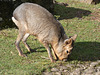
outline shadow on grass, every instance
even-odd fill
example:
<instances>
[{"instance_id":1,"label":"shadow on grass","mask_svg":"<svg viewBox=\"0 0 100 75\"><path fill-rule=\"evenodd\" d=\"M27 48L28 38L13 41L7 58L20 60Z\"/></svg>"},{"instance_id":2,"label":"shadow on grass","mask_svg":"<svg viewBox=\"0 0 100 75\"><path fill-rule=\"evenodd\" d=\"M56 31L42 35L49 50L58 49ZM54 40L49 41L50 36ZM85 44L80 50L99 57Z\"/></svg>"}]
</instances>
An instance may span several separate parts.
<instances>
[{"instance_id":1,"label":"shadow on grass","mask_svg":"<svg viewBox=\"0 0 100 75\"><path fill-rule=\"evenodd\" d=\"M43 48L44 49L44 47L39 47L37 48L31 49L31 52L30 52L25 53L26 55L34 52L46 52L46 49L44 50L39 50Z\"/></svg>"},{"instance_id":2,"label":"shadow on grass","mask_svg":"<svg viewBox=\"0 0 100 75\"><path fill-rule=\"evenodd\" d=\"M81 18L84 16L89 16L87 15L91 14L91 11L77 8L71 7L67 7L63 5L55 4L55 8L54 13L56 15L58 15L58 19L60 20L65 19L71 19L76 17Z\"/></svg>"},{"instance_id":3,"label":"shadow on grass","mask_svg":"<svg viewBox=\"0 0 100 75\"><path fill-rule=\"evenodd\" d=\"M100 60L100 43L98 42L77 42L77 44L76 42L73 50L71 54L68 59L68 61L78 60L79 61L93 61ZM44 47L37 47L39 48L35 48L31 50L33 52L29 52L25 53L26 55L34 52L46 52L46 48L45 50Z\"/></svg>"},{"instance_id":4,"label":"shadow on grass","mask_svg":"<svg viewBox=\"0 0 100 75\"><path fill-rule=\"evenodd\" d=\"M73 50L71 55L70 55L68 60L70 61L73 60L86 61L93 61L100 60L100 43L98 42L79 42L75 43L75 46Z\"/></svg>"}]
</instances>

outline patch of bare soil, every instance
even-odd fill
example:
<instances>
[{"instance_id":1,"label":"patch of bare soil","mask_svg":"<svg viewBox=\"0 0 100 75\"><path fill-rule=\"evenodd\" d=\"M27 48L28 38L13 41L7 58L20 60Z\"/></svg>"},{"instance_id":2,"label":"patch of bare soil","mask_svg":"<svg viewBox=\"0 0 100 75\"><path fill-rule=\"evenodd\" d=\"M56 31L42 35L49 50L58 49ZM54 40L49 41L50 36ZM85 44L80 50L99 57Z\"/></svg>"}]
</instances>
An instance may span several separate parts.
<instances>
[{"instance_id":1,"label":"patch of bare soil","mask_svg":"<svg viewBox=\"0 0 100 75\"><path fill-rule=\"evenodd\" d=\"M91 13L92 17L91 15L91 19L96 21L100 22L100 12L97 11L100 11L100 9L95 9L95 12Z\"/></svg>"},{"instance_id":2,"label":"patch of bare soil","mask_svg":"<svg viewBox=\"0 0 100 75\"><path fill-rule=\"evenodd\" d=\"M100 60L98 60L95 62L88 63L82 64L76 64L78 65L72 64L68 64L64 66L60 66L52 68L51 71L52 72L43 72L43 75L100 75Z\"/></svg>"}]
</instances>

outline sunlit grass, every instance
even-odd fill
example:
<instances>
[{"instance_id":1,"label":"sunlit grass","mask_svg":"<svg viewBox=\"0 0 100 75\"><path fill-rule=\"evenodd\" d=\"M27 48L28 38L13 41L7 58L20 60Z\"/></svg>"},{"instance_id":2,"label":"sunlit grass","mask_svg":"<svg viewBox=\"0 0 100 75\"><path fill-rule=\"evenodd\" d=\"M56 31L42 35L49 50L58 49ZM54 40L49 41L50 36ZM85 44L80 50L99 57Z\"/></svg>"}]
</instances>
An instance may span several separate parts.
<instances>
[{"instance_id":1,"label":"sunlit grass","mask_svg":"<svg viewBox=\"0 0 100 75\"><path fill-rule=\"evenodd\" d=\"M82 3L81 4L74 1L72 4L72 0L71 1L59 0L59 2L67 2L69 6L67 7L66 7L59 5L55 5L55 17L57 17L57 18L63 26L67 35L69 36L73 36L74 34L78 34L78 36L76 40L74 49L73 49L72 53L67 62L58 61L55 63L51 63L51 61L46 59L43 59L41 56L49 57L48 56L46 49L43 46L38 40L34 40L35 38L34 36L30 36L27 41L27 42L30 46L33 49L37 51L35 52L29 53L25 47L24 46L22 42L21 43L20 45L23 52L24 53L29 57L25 58L18 56L18 53L16 49L14 44L18 34L18 29L14 28L10 28L1 30L0 33L0 75L23 75L42 74L42 72L46 71L50 72L52 67L59 67L59 65L65 65L69 63L74 64L80 63L84 64L86 62L96 61L100 59L100 22L92 20L91 19L91 13L95 11L97 12L98 11L94 9L98 9L100 4L95 5L89 5Z\"/></svg>"}]
</instances>

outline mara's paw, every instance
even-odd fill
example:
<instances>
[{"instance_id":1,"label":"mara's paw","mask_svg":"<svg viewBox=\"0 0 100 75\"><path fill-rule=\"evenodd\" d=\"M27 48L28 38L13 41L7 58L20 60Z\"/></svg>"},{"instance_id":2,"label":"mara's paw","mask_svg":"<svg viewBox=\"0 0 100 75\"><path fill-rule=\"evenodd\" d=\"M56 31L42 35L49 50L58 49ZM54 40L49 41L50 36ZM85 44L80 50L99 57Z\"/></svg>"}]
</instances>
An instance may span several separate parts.
<instances>
[{"instance_id":1,"label":"mara's paw","mask_svg":"<svg viewBox=\"0 0 100 75\"><path fill-rule=\"evenodd\" d=\"M19 54L19 56L26 57L28 56L24 54Z\"/></svg>"}]
</instances>

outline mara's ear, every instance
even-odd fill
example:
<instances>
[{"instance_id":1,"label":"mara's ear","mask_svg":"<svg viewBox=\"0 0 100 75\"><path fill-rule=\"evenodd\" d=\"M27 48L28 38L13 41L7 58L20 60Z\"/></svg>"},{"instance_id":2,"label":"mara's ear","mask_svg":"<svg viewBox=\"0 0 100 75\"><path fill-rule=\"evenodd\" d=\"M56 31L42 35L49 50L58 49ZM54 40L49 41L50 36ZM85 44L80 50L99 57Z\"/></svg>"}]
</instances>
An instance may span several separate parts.
<instances>
[{"instance_id":1,"label":"mara's ear","mask_svg":"<svg viewBox=\"0 0 100 75\"><path fill-rule=\"evenodd\" d=\"M70 38L74 39L72 40L75 41L77 37L77 34L76 34Z\"/></svg>"},{"instance_id":2,"label":"mara's ear","mask_svg":"<svg viewBox=\"0 0 100 75\"><path fill-rule=\"evenodd\" d=\"M73 40L72 38L68 38L70 39L66 39L64 42L65 46L66 45L72 44Z\"/></svg>"},{"instance_id":3,"label":"mara's ear","mask_svg":"<svg viewBox=\"0 0 100 75\"><path fill-rule=\"evenodd\" d=\"M64 45L70 45L74 42L72 41L75 41L77 37L77 34L76 34L70 38L65 40L64 43Z\"/></svg>"}]
</instances>

